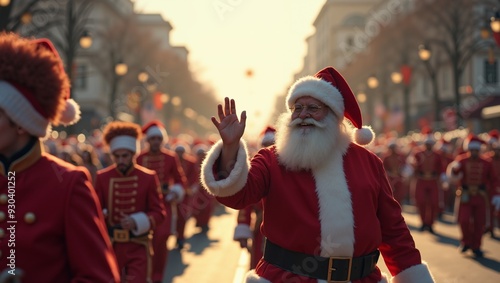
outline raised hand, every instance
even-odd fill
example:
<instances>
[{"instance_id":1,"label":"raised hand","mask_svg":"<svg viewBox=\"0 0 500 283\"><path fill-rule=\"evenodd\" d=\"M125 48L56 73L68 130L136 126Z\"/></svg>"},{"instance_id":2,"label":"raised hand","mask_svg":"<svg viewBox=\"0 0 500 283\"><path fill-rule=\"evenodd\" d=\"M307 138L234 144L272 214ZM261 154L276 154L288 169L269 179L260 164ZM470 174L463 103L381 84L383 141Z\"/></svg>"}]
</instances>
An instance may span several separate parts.
<instances>
[{"instance_id":1,"label":"raised hand","mask_svg":"<svg viewBox=\"0 0 500 283\"><path fill-rule=\"evenodd\" d=\"M241 112L241 118L239 121L236 112L236 108L234 99L229 100L229 98L225 98L224 109L220 103L218 106L218 111L219 121L214 117L210 118L218 130L222 140L225 145L231 145L238 144L244 132L246 123L246 111Z\"/></svg>"}]
</instances>

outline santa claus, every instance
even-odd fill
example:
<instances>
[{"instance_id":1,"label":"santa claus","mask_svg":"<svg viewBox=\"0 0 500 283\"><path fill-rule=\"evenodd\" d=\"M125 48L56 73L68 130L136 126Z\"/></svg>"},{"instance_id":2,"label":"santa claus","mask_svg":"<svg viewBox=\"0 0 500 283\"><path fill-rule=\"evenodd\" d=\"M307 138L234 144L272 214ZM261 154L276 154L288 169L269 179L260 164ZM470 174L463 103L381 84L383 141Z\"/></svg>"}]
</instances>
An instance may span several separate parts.
<instances>
[{"instance_id":1,"label":"santa claus","mask_svg":"<svg viewBox=\"0 0 500 283\"><path fill-rule=\"evenodd\" d=\"M213 116L212 121L218 130L222 139L211 148L204 163L201 177L205 187L224 205L237 209L262 201L264 210L261 230L267 239L264 255L255 269L247 274L247 282L389 282L389 276L383 275L376 265L380 252L392 276L392 282L433 282L430 272L424 263L401 214L401 208L393 197L381 160L359 144L369 144L373 138L373 132L368 128L363 128L360 110L352 91L342 76L333 67L328 67L311 76L300 79L290 88L286 101L290 112L282 115L279 122L275 146L263 148L248 162L246 144L241 138L244 132L246 120L246 111L238 119L234 100L225 99L225 106L218 105L218 120Z\"/></svg>"}]
</instances>

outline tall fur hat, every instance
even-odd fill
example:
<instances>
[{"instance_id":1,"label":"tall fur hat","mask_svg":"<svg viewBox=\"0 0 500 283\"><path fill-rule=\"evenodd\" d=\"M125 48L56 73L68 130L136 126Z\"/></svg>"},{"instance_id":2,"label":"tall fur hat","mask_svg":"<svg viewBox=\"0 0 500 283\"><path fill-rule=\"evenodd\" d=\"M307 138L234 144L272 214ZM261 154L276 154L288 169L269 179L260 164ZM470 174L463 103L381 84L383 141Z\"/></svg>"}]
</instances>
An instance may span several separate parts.
<instances>
[{"instance_id":1,"label":"tall fur hat","mask_svg":"<svg viewBox=\"0 0 500 283\"><path fill-rule=\"evenodd\" d=\"M76 123L80 117L80 111L78 105L70 97L70 82L64 70L62 62L55 48L48 39L39 39L33 40L21 37L13 33L0 33L0 108L18 125L34 136L45 137L51 125L70 125Z\"/></svg>"}]
</instances>

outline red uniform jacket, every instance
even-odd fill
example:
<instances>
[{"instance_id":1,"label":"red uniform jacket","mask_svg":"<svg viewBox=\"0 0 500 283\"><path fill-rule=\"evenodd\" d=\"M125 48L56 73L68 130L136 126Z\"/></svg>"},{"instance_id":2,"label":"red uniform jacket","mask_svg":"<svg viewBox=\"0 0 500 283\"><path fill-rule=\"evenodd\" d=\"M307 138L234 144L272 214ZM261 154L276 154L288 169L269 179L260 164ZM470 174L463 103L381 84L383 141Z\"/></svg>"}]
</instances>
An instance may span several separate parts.
<instances>
[{"instance_id":1,"label":"red uniform jacket","mask_svg":"<svg viewBox=\"0 0 500 283\"><path fill-rule=\"evenodd\" d=\"M454 163L450 164L455 175L461 175L460 184L463 186L484 186L485 193L486 191L487 193L489 188L496 185L497 177L492 166L491 162L488 161L480 157L476 159L472 159L469 152L461 155L456 158ZM458 166L453 164L457 164L458 162Z\"/></svg>"},{"instance_id":2,"label":"red uniform jacket","mask_svg":"<svg viewBox=\"0 0 500 283\"><path fill-rule=\"evenodd\" d=\"M76 167L42 151L40 142L38 141L9 167L5 168L4 163L0 162L0 265L2 270L8 268L8 264L14 262L7 258L14 252L15 258L14 263L15 269L22 269L25 274L21 282L119 282L119 274L115 256L108 237L99 201L90 181L88 172L82 167ZM9 211L8 204L16 205ZM14 236L15 241L8 242ZM9 223L12 219L16 223ZM9 229L15 227L14 231Z\"/></svg>"},{"instance_id":3,"label":"red uniform jacket","mask_svg":"<svg viewBox=\"0 0 500 283\"><path fill-rule=\"evenodd\" d=\"M446 171L442 164L442 159L440 155L434 151L422 150L415 153L415 165L414 163L415 170L415 174L418 179L425 180L438 180L441 174Z\"/></svg>"},{"instance_id":4,"label":"red uniform jacket","mask_svg":"<svg viewBox=\"0 0 500 283\"><path fill-rule=\"evenodd\" d=\"M177 157L175 154L164 149L161 149L160 153L154 154L149 151L142 152L137 158L137 164L141 165L149 169L156 171L159 179L160 185L164 188L164 186L170 186L174 184L185 185L185 176L183 170Z\"/></svg>"},{"instance_id":5,"label":"red uniform jacket","mask_svg":"<svg viewBox=\"0 0 500 283\"><path fill-rule=\"evenodd\" d=\"M149 220L151 230L165 218L165 208L163 204L158 179L155 172L139 165L134 164L125 175L117 170L116 165L112 165L99 171L96 178L96 189L103 207L108 210L106 221L108 225L113 226L119 224L122 217L121 212L128 215L140 212L145 212Z\"/></svg>"}]
</instances>

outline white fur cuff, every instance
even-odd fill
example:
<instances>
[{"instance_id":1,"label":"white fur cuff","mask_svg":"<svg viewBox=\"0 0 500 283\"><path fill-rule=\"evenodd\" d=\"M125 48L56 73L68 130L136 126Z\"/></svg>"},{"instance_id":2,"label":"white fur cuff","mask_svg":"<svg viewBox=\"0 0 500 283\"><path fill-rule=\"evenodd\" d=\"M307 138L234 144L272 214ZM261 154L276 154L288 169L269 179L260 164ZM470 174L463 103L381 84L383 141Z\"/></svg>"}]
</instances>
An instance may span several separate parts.
<instances>
[{"instance_id":1,"label":"white fur cuff","mask_svg":"<svg viewBox=\"0 0 500 283\"><path fill-rule=\"evenodd\" d=\"M413 266L401 272L391 279L391 283L433 283L434 280L426 264L424 263L417 265Z\"/></svg>"},{"instance_id":2,"label":"white fur cuff","mask_svg":"<svg viewBox=\"0 0 500 283\"><path fill-rule=\"evenodd\" d=\"M270 283L272 282L268 280L262 277L261 277L257 274L256 273L254 269L253 269L249 271L248 271L245 277L245 282L248 283Z\"/></svg>"},{"instance_id":3,"label":"white fur cuff","mask_svg":"<svg viewBox=\"0 0 500 283\"><path fill-rule=\"evenodd\" d=\"M149 231L150 227L151 227L149 219L146 213L142 212L136 212L138 213L131 214L130 217L135 221L136 225L136 229L132 230L132 233L137 236L145 233Z\"/></svg>"},{"instance_id":4,"label":"white fur cuff","mask_svg":"<svg viewBox=\"0 0 500 283\"><path fill-rule=\"evenodd\" d=\"M249 225L245 224L238 224L235 229L234 233L233 240L245 239L249 239L252 238L252 232Z\"/></svg>"},{"instance_id":5,"label":"white fur cuff","mask_svg":"<svg viewBox=\"0 0 500 283\"><path fill-rule=\"evenodd\" d=\"M177 202L181 202L184 198L185 194L185 192L183 188L180 184L175 184L171 186L170 191L176 194L177 196Z\"/></svg>"},{"instance_id":6,"label":"white fur cuff","mask_svg":"<svg viewBox=\"0 0 500 283\"><path fill-rule=\"evenodd\" d=\"M246 183L250 167L250 163L248 157L248 152L246 143L241 139L239 148L234 166L227 177L225 179L217 180L215 175L214 177L213 169L222 152L222 140L215 143L209 151L202 165L201 176L200 176L204 187L212 194L216 196L223 197L232 196L242 189ZM228 173L223 169L218 169L224 173Z\"/></svg>"}]
</instances>

